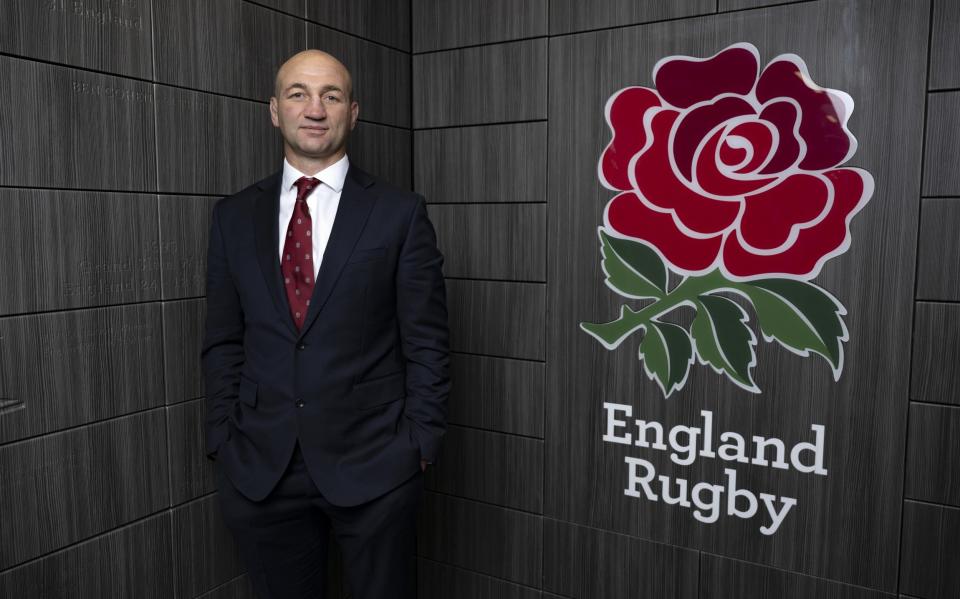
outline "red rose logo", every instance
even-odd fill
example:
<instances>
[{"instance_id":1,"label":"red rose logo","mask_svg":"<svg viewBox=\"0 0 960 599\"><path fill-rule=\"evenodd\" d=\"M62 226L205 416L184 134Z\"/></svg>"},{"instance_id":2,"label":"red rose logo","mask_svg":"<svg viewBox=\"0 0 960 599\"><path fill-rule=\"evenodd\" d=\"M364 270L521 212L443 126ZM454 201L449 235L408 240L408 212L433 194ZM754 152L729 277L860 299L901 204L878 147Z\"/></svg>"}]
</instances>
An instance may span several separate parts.
<instances>
[{"instance_id":1,"label":"red rose logo","mask_svg":"<svg viewBox=\"0 0 960 599\"><path fill-rule=\"evenodd\" d=\"M611 190L624 191L608 205L604 220L615 235L641 240L656 250L680 274L702 274L716 268L733 280L749 280L773 275L807 280L816 276L825 261L849 248L849 221L870 199L874 185L870 174L859 169L836 168L854 155L857 142L846 126L854 105L847 93L818 87L811 79L803 60L794 55L778 56L759 73L759 52L750 44L736 44L710 58L668 57L656 64L653 75L657 90L635 86L617 92L607 103L606 116L614 137L600 159L599 180Z\"/></svg>"},{"instance_id":2,"label":"red rose logo","mask_svg":"<svg viewBox=\"0 0 960 599\"><path fill-rule=\"evenodd\" d=\"M682 387L695 357L748 390L759 391L752 379L756 338L746 325L748 316L739 305L714 293L722 290L740 294L754 305L764 336L805 357L811 350L829 360L837 378L842 370L842 341L847 341L843 306L830 294L811 283L828 259L844 253L850 246L849 221L868 203L874 188L872 176L862 169L841 167L856 151L857 141L846 126L855 105L849 94L815 85L802 58L791 54L777 56L760 71L759 51L752 45L740 42L707 59L672 55L659 61L652 72L656 88L628 87L614 94L606 103L606 119L614 135L599 160L598 173L602 185L620 193L607 204L600 233L607 285L625 297L657 300L637 313L625 306L620 318L612 323L580 325L611 350L635 330L646 331L640 354L649 375L658 381L666 395ZM656 319L679 304L692 305L699 313L690 331ZM667 289L666 267L686 278L673 289Z\"/></svg>"}]
</instances>

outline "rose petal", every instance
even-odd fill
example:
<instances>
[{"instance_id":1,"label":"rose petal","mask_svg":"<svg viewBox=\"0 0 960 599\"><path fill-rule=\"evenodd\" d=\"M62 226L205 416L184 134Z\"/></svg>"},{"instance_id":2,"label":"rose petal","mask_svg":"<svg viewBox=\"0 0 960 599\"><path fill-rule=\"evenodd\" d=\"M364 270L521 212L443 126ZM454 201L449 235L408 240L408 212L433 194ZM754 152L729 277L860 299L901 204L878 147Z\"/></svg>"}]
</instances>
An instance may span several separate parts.
<instances>
[{"instance_id":1,"label":"rose petal","mask_svg":"<svg viewBox=\"0 0 960 599\"><path fill-rule=\"evenodd\" d=\"M718 130L706 143L698 157L696 181L706 192L720 196L736 198L752 192L774 181L776 178L752 179L733 179L727 176L720 171L716 162L717 158L717 147L723 134L723 130Z\"/></svg>"},{"instance_id":2,"label":"rose petal","mask_svg":"<svg viewBox=\"0 0 960 599\"><path fill-rule=\"evenodd\" d=\"M758 122L746 122L734 127L727 135L728 144L731 137L739 137L745 139L751 146L753 153L749 162L736 170L737 173L752 173L760 167L770 154L773 144L773 135L770 129L765 124ZM739 164L739 162L725 162L732 165ZM721 152L729 146L725 143Z\"/></svg>"},{"instance_id":3,"label":"rose petal","mask_svg":"<svg viewBox=\"0 0 960 599\"><path fill-rule=\"evenodd\" d=\"M735 201L719 201L705 197L695 192L680 180L673 170L667 152L669 133L679 113L667 110L656 113L651 123L651 131L653 135L653 143L638 159L635 166L635 174L638 189L649 202L659 207L674 211L681 222L690 229L702 234L712 234L724 230L734 222L739 213L740 203Z\"/></svg>"},{"instance_id":4,"label":"rose petal","mask_svg":"<svg viewBox=\"0 0 960 599\"><path fill-rule=\"evenodd\" d=\"M739 228L742 239L751 247L761 250L771 250L780 246L786 241L795 225L807 223L817 218L823 211L829 196L829 192L824 181L817 177L804 174L797 174L789 177L771 189L746 197L743 216Z\"/></svg>"},{"instance_id":5,"label":"rose petal","mask_svg":"<svg viewBox=\"0 0 960 599\"><path fill-rule=\"evenodd\" d=\"M723 261L728 274L740 279L776 276L789 276L808 280L819 274L820 269L829 258L843 253L850 244L849 220L869 199L872 192L872 184L868 186L861 172L853 169L838 169L824 173L834 186L834 200L829 213L821 222L810 228L800 230L797 240L783 252L772 255L753 254L743 247L735 234L728 237L723 249Z\"/></svg>"},{"instance_id":6,"label":"rose petal","mask_svg":"<svg viewBox=\"0 0 960 599\"><path fill-rule=\"evenodd\" d=\"M747 149L743 147L733 147L725 143L724 142L719 151L719 158L723 164L729 167L741 164L747 157Z\"/></svg>"},{"instance_id":7,"label":"rose petal","mask_svg":"<svg viewBox=\"0 0 960 599\"><path fill-rule=\"evenodd\" d=\"M646 142L646 136L643 123L645 114L648 109L660 106L660 99L654 91L641 87L630 87L622 90L610 98L607 104L606 119L613 133L613 138L601 156L600 171L601 182L610 189L626 190L631 188L628 170L629 163L633 156L643 148Z\"/></svg>"},{"instance_id":8,"label":"rose petal","mask_svg":"<svg viewBox=\"0 0 960 599\"><path fill-rule=\"evenodd\" d=\"M606 216L607 224L618 233L647 243L659 251L666 260L677 270L695 272L703 271L712 265L720 250L723 235L702 239L689 237L677 227L670 214L650 210L634 192L626 192L615 197L608 206Z\"/></svg>"},{"instance_id":9,"label":"rose petal","mask_svg":"<svg viewBox=\"0 0 960 599\"><path fill-rule=\"evenodd\" d=\"M686 114L677 126L672 150L678 167L682 175L692 182L692 166L693 158L699 145L712 129L718 125L738 116L754 114L754 110L752 106L741 98L727 97L710 104L699 107Z\"/></svg>"},{"instance_id":10,"label":"rose petal","mask_svg":"<svg viewBox=\"0 0 960 599\"><path fill-rule=\"evenodd\" d=\"M851 140L843 126L849 116L843 108L844 101L829 90L821 88L810 79L803 61L793 57L785 57L770 63L760 76L757 86L757 98L763 103L777 97L788 97L797 101L801 112L800 135L806 144L806 153L799 166L806 170L823 170L837 165L845 160L851 147Z\"/></svg>"},{"instance_id":11,"label":"rose petal","mask_svg":"<svg viewBox=\"0 0 960 599\"><path fill-rule=\"evenodd\" d=\"M774 174L781 173L794 164L799 157L800 145L795 135L794 130L799 115L795 106L785 101L769 103L760 113L760 118L772 124L778 130L778 140L777 145L774 149L774 155L769 162L759 173L763 174Z\"/></svg>"},{"instance_id":12,"label":"rose petal","mask_svg":"<svg viewBox=\"0 0 960 599\"><path fill-rule=\"evenodd\" d=\"M707 59L679 56L669 57L660 61L654 71L654 78L657 89L664 100L676 107L685 108L702 101L710 99L724 93L746 95L753 89L759 68L758 59L754 49L739 45L734 45Z\"/></svg>"}]
</instances>

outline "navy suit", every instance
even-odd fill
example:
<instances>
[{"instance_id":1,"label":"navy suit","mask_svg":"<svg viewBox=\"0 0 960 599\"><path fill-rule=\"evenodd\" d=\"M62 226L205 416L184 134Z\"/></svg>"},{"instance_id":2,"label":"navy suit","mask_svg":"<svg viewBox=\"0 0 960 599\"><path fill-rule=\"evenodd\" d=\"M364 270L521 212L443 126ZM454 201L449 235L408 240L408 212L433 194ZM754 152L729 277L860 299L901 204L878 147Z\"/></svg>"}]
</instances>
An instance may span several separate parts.
<instances>
[{"instance_id":1,"label":"navy suit","mask_svg":"<svg viewBox=\"0 0 960 599\"><path fill-rule=\"evenodd\" d=\"M350 165L302 331L296 331L282 285L279 261L278 215L281 172L218 202L213 210L208 256L206 328L202 354L207 396L206 434L208 454L242 495L254 502L267 498L285 472L298 441L311 479L327 501L336 506L356 506L393 490L419 472L421 459L434 461L445 428L446 400L449 388L447 316L441 257L422 196L396 189Z\"/></svg>"}]
</instances>

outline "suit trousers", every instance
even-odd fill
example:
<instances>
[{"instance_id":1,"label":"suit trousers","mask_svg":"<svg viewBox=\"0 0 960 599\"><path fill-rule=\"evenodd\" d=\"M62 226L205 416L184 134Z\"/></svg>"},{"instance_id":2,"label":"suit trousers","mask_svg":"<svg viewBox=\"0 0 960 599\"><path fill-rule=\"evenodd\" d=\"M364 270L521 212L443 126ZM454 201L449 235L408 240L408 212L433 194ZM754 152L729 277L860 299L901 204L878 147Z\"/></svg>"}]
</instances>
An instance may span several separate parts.
<instances>
[{"instance_id":1,"label":"suit trousers","mask_svg":"<svg viewBox=\"0 0 960 599\"><path fill-rule=\"evenodd\" d=\"M346 507L332 505L322 496L309 475L298 442L289 465L274 490L262 501L254 502L239 493L219 466L216 470L221 512L238 545L252 584L259 599L322 599L326 597L327 585L329 534L333 534L340 547L348 586L354 599L416 598L416 516L423 492L423 476L419 471L404 483L385 494L358 506Z\"/></svg>"}]
</instances>

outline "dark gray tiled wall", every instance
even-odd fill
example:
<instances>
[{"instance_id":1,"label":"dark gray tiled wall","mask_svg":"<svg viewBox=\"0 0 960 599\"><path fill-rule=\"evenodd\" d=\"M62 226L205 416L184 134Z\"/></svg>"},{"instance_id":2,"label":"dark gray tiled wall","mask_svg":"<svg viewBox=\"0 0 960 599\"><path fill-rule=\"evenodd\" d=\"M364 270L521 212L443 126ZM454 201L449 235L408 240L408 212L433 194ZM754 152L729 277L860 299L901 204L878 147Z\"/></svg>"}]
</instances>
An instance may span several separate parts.
<instances>
[{"instance_id":1,"label":"dark gray tiled wall","mask_svg":"<svg viewBox=\"0 0 960 599\"><path fill-rule=\"evenodd\" d=\"M960 547L957 542L960 537L960 509L906 500L904 504L903 521L903 533L901 544L900 589L906 593L924 599L953 599L960 588Z\"/></svg>"},{"instance_id":2,"label":"dark gray tiled wall","mask_svg":"<svg viewBox=\"0 0 960 599\"><path fill-rule=\"evenodd\" d=\"M413 19L416 24L413 52L432 51L465 46L544 36L547 32L548 0L524 0L520 2L513 0L412 0Z\"/></svg>"},{"instance_id":3,"label":"dark gray tiled wall","mask_svg":"<svg viewBox=\"0 0 960 599\"><path fill-rule=\"evenodd\" d=\"M152 30L152 0L88 4L67 0L7 0L0 5L0 52L149 80L153 74L151 38ZM103 9L109 9L111 26L101 26Z\"/></svg>"},{"instance_id":4,"label":"dark gray tiled wall","mask_svg":"<svg viewBox=\"0 0 960 599\"><path fill-rule=\"evenodd\" d=\"M960 171L957 167L956 157L960 154L960 138L955 134L960 128L960 91L928 93L928 102L927 129L924 164L923 190L924 196L960 196Z\"/></svg>"},{"instance_id":5,"label":"dark gray tiled wall","mask_svg":"<svg viewBox=\"0 0 960 599\"><path fill-rule=\"evenodd\" d=\"M928 198L922 200L918 252L917 290L916 295L918 300L934 300L960 302L960 278L957 274L960 262L960 198Z\"/></svg>"},{"instance_id":6,"label":"dark gray tiled wall","mask_svg":"<svg viewBox=\"0 0 960 599\"><path fill-rule=\"evenodd\" d=\"M0 397L19 403L15 406L6 408L0 416L0 444L137 412L162 405L164 388L162 373L156 368L163 358L163 332L159 306L156 302L104 308L37 314L0 319Z\"/></svg>"},{"instance_id":7,"label":"dark gray tiled wall","mask_svg":"<svg viewBox=\"0 0 960 599\"><path fill-rule=\"evenodd\" d=\"M547 39L535 39L487 46L416 55L413 59L413 85L414 91L413 122L415 128L421 128L546 119Z\"/></svg>"},{"instance_id":8,"label":"dark gray tiled wall","mask_svg":"<svg viewBox=\"0 0 960 599\"><path fill-rule=\"evenodd\" d=\"M0 502L5 508L0 522L0 570L10 567L157 512L169 505L167 446L165 421L162 409L154 409L92 425L7 445L0 446L0 469L6 482L0 489Z\"/></svg>"},{"instance_id":9,"label":"dark gray tiled wall","mask_svg":"<svg viewBox=\"0 0 960 599\"><path fill-rule=\"evenodd\" d=\"M637 538L544 518L544 589L569 597L586 599L596 597L611 599L626 599L634 597L674 597L680 599L696 599L698 595L699 555L697 551L649 542Z\"/></svg>"},{"instance_id":10,"label":"dark gray tiled wall","mask_svg":"<svg viewBox=\"0 0 960 599\"><path fill-rule=\"evenodd\" d=\"M914 402L911 406L909 421L908 446L906 471L905 496L912 499L960 506L960 406L940 406Z\"/></svg>"},{"instance_id":11,"label":"dark gray tiled wall","mask_svg":"<svg viewBox=\"0 0 960 599\"><path fill-rule=\"evenodd\" d=\"M414 132L414 165L416 189L432 203L546 202L544 185L547 175L547 122L498 125L422 130Z\"/></svg>"},{"instance_id":12,"label":"dark gray tiled wall","mask_svg":"<svg viewBox=\"0 0 960 599\"><path fill-rule=\"evenodd\" d=\"M270 123L267 101L273 90L273 71L287 55L316 42L357 69L363 118L350 147L351 161L401 187L412 188L409 3L404 0L308 3L303 0L83 0L8 1L0 3L0 117L0 271L0 459L0 597L46 597L253 597L216 504L213 464L203 456L203 388L198 360L205 306L205 264L210 211L216 200L278 170L281 159L279 136ZM330 576L334 597L343 597L335 545Z\"/></svg>"}]
</instances>

